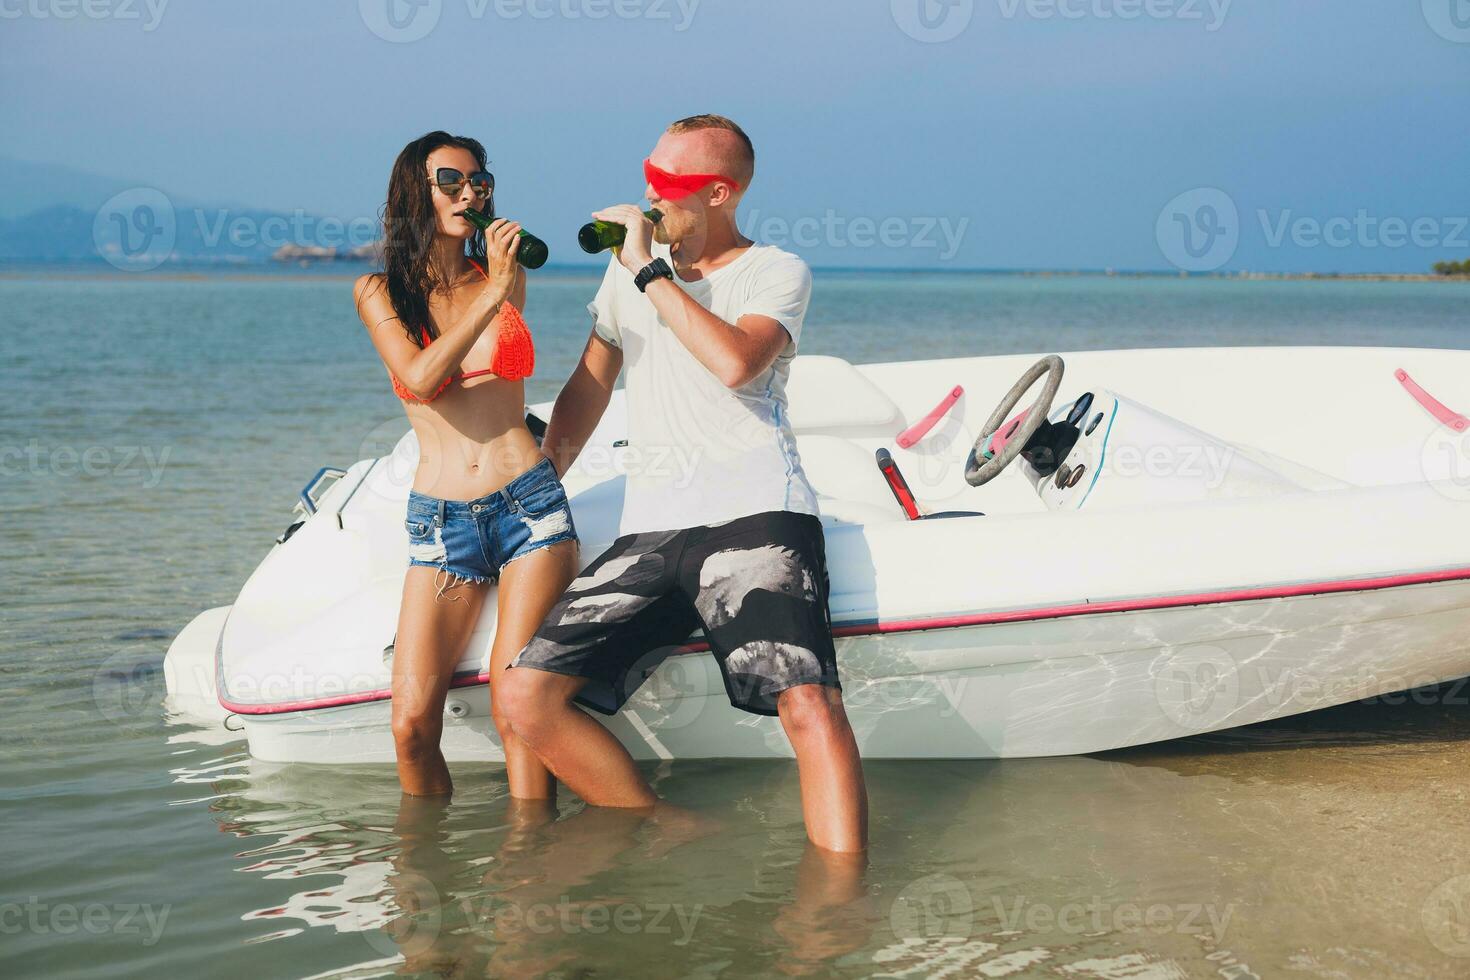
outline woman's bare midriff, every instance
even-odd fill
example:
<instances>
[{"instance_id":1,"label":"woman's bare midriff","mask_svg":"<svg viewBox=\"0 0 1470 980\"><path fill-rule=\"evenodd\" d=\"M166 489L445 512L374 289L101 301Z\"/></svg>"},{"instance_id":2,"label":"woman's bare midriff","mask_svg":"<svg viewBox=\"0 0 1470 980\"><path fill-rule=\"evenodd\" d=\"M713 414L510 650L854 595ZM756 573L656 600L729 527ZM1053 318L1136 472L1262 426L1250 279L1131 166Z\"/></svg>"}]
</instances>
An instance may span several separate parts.
<instances>
[{"instance_id":1,"label":"woman's bare midriff","mask_svg":"<svg viewBox=\"0 0 1470 980\"><path fill-rule=\"evenodd\" d=\"M546 458L525 425L523 383L488 377L454 382L431 404L407 404L406 411L419 440L420 452L413 490L447 500L473 500L493 493Z\"/></svg>"}]
</instances>

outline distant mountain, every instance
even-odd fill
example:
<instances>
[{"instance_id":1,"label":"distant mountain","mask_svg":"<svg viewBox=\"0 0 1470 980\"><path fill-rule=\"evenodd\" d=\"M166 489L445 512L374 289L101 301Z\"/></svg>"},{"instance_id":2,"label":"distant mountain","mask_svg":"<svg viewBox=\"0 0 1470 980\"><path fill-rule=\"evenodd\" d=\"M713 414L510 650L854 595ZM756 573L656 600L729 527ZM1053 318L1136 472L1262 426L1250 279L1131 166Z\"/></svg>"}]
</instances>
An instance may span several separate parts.
<instances>
[{"instance_id":1,"label":"distant mountain","mask_svg":"<svg viewBox=\"0 0 1470 980\"><path fill-rule=\"evenodd\" d=\"M12 219L46 209L66 206L94 213L108 199L130 187L141 186L143 182L102 176L55 164L38 163L0 156L0 209L0 220Z\"/></svg>"},{"instance_id":2,"label":"distant mountain","mask_svg":"<svg viewBox=\"0 0 1470 980\"><path fill-rule=\"evenodd\" d=\"M263 263L278 255L280 261L361 260L379 234L376 226L350 225L321 216L206 204L175 198L156 188L65 168L0 157L0 261L42 262L105 261L124 267L156 267L165 263Z\"/></svg>"},{"instance_id":3,"label":"distant mountain","mask_svg":"<svg viewBox=\"0 0 1470 980\"><path fill-rule=\"evenodd\" d=\"M45 261L51 262L96 259L100 257L93 239L94 213L67 205L57 205L14 220L0 219L0 260Z\"/></svg>"}]
</instances>

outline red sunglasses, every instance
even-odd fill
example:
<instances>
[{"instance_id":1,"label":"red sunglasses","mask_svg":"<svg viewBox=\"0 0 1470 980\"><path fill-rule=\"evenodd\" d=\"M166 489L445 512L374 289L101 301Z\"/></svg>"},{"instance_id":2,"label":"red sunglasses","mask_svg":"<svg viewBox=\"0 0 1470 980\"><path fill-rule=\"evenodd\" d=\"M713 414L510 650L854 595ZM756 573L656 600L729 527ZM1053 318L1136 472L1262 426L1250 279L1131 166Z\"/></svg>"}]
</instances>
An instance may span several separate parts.
<instances>
[{"instance_id":1,"label":"red sunglasses","mask_svg":"<svg viewBox=\"0 0 1470 980\"><path fill-rule=\"evenodd\" d=\"M647 182L662 199L676 200L694 194L710 184L717 181L729 184L733 190L739 191L741 185L732 178L717 174L675 174L658 168L647 159L644 162L644 174Z\"/></svg>"}]
</instances>

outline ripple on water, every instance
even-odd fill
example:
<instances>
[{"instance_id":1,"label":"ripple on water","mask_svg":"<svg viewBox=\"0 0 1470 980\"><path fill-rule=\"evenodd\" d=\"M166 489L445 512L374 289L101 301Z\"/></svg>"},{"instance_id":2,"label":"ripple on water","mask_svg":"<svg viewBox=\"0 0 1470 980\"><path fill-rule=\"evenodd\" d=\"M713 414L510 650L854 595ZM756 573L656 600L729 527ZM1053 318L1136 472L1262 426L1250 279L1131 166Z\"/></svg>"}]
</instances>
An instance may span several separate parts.
<instances>
[{"instance_id":1,"label":"ripple on water","mask_svg":"<svg viewBox=\"0 0 1470 980\"><path fill-rule=\"evenodd\" d=\"M169 283L127 279L102 283L0 282L0 306L96 369L84 377L37 384L35 353L6 347L0 383L19 393L0 420L0 444L45 449L38 472L0 481L8 602L0 608L0 752L7 894L81 907L137 908L144 932L114 931L67 944L32 930L5 937L8 969L76 976L239 975L835 975L1116 977L1274 975L1462 976L1447 936L1426 930L1434 896L1470 872L1465 709L1449 703L1380 702L1215 736L1086 759L868 764L874 843L866 868L806 850L794 768L784 763L681 763L650 771L663 793L701 819L657 825L582 808L565 796L554 810L509 809L502 773L487 767L455 767L458 791L448 808L401 798L392 767L272 767L249 759L237 738L166 721L157 667L170 638L202 609L228 603L282 528L303 481L322 464L351 462L375 427L403 417L344 294L345 282ZM1059 349L1194 343L1315 342L1463 346L1469 291L1325 284L1080 281L821 274L802 349L863 360L1034 350L1039 330ZM585 303L598 277L547 277L537 280L538 375L527 388L531 401L553 397L586 342ZM61 473L55 446L146 447L162 465L92 478ZM161 936L149 937L144 907L169 909ZM1168 921L1160 929L1134 918L1156 905Z\"/></svg>"}]
</instances>

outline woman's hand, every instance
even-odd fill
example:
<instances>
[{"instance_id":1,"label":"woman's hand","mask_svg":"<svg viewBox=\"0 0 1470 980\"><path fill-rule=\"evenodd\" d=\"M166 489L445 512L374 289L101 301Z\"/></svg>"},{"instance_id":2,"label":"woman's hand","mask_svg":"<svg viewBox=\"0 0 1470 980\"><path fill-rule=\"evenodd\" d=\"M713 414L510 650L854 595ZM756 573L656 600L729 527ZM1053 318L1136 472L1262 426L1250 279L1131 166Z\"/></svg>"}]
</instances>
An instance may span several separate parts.
<instances>
[{"instance_id":1,"label":"woman's hand","mask_svg":"<svg viewBox=\"0 0 1470 980\"><path fill-rule=\"evenodd\" d=\"M625 241L617 250L619 260L630 272L637 273L652 261L651 248L654 232L654 226L639 208L629 203L608 208L592 214L593 219L623 225L626 229Z\"/></svg>"},{"instance_id":2,"label":"woman's hand","mask_svg":"<svg viewBox=\"0 0 1470 980\"><path fill-rule=\"evenodd\" d=\"M486 252L486 273L487 281L482 296L485 301L496 308L510 296L518 275L519 265L516 255L520 242L518 234L521 229L519 223L497 218L484 233Z\"/></svg>"}]
</instances>

